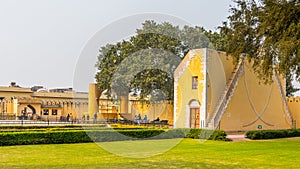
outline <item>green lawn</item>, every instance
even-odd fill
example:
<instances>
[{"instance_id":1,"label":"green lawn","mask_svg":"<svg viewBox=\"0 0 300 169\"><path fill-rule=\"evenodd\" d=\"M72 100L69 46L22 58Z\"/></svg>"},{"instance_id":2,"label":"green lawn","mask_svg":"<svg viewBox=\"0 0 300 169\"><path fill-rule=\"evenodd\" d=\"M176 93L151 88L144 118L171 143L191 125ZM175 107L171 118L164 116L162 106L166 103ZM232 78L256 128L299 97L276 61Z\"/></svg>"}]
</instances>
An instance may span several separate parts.
<instances>
[{"instance_id":1,"label":"green lawn","mask_svg":"<svg viewBox=\"0 0 300 169\"><path fill-rule=\"evenodd\" d=\"M110 168L177 168L266 168L299 168L300 152L300 138L287 138L289 139L266 140L258 141L236 142L208 141L201 143L199 140L187 139L182 140L177 146L162 154L157 155L145 158L131 158L115 155L104 150L94 143L78 144L37 145L16 146L0 147L0 168ZM139 146L142 145L146 147L155 147L154 145L158 143L163 148L175 140L170 140L158 141L154 140L150 141L133 141L106 143L106 148L110 146L115 148L121 146L120 150L129 152L135 148L129 147L135 145ZM147 153L151 154L157 150L149 148L139 152L130 152L140 157Z\"/></svg>"}]
</instances>

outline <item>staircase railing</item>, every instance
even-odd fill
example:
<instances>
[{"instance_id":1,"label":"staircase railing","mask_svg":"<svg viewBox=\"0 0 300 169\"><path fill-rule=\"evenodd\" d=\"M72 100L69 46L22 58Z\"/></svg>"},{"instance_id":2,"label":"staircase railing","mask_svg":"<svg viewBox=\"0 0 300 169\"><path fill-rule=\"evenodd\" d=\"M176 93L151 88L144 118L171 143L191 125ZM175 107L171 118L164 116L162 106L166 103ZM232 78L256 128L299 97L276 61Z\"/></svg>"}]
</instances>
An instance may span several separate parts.
<instances>
[{"instance_id":1,"label":"staircase railing","mask_svg":"<svg viewBox=\"0 0 300 169\"><path fill-rule=\"evenodd\" d=\"M236 66L232 74L230 79L225 88L224 93L220 96L217 104L212 114L208 120L207 126L206 127L210 129L216 129L219 125L219 123L231 98L236 87L240 76L244 70L244 57L241 57L240 61L239 62Z\"/></svg>"},{"instance_id":2,"label":"staircase railing","mask_svg":"<svg viewBox=\"0 0 300 169\"><path fill-rule=\"evenodd\" d=\"M290 110L288 106L285 94L281 83L277 73L275 72L274 74L275 80L278 86L280 93L281 99L282 99L285 110L288 116L289 121L292 128L294 128L295 127L293 122L293 118L291 114Z\"/></svg>"}]
</instances>

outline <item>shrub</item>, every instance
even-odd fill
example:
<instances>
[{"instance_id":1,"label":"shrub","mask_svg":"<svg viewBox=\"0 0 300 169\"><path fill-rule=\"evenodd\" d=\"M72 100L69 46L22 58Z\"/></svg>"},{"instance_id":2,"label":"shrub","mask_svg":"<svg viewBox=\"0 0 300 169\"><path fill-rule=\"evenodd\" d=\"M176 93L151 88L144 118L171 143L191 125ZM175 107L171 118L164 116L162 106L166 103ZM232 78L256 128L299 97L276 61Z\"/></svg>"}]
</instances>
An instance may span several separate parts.
<instances>
[{"instance_id":1,"label":"shrub","mask_svg":"<svg viewBox=\"0 0 300 169\"><path fill-rule=\"evenodd\" d=\"M213 134L211 135L209 139L212 140L219 140L224 141L228 141L230 140L226 138L227 134L226 135L225 131L219 130L215 130Z\"/></svg>"},{"instance_id":2,"label":"shrub","mask_svg":"<svg viewBox=\"0 0 300 169\"><path fill-rule=\"evenodd\" d=\"M173 129L169 130L153 129L146 129L124 130L110 130L89 130L85 131L81 130L51 131L51 130L39 132L35 131L25 132L4 132L0 133L0 146L15 145L38 144L51 144L74 143L78 143L91 142L96 141L96 142L119 141L127 140L148 139L160 139L183 138L189 138L198 139L201 133L202 132L206 132L210 130L192 129ZM208 139L213 140L226 140L226 133L223 131L211 131L209 132L213 132Z\"/></svg>"},{"instance_id":3,"label":"shrub","mask_svg":"<svg viewBox=\"0 0 300 169\"><path fill-rule=\"evenodd\" d=\"M214 130L198 129L190 129L189 133L186 136L186 138L202 139L215 140L219 140L228 141L227 137L226 139L227 134L224 131L220 130Z\"/></svg>"},{"instance_id":4,"label":"shrub","mask_svg":"<svg viewBox=\"0 0 300 169\"><path fill-rule=\"evenodd\" d=\"M246 133L246 137L250 139L256 140L259 139L271 139L280 138L295 137L299 137L300 135L300 129L288 129L286 130L269 130L253 131L249 131Z\"/></svg>"},{"instance_id":5,"label":"shrub","mask_svg":"<svg viewBox=\"0 0 300 169\"><path fill-rule=\"evenodd\" d=\"M0 126L0 130L5 129L41 129L56 128L82 128L82 126L80 125L63 125L61 126Z\"/></svg>"},{"instance_id":6,"label":"shrub","mask_svg":"<svg viewBox=\"0 0 300 169\"><path fill-rule=\"evenodd\" d=\"M189 129L186 128L182 129L173 129L166 131L168 132L163 133L156 138L165 138L163 139L172 138L185 138L200 139L217 140L230 141L225 137L227 136L225 132L221 130L213 130L195 129Z\"/></svg>"},{"instance_id":7,"label":"shrub","mask_svg":"<svg viewBox=\"0 0 300 169\"><path fill-rule=\"evenodd\" d=\"M0 146L11 145L39 144L48 144L71 143L79 143L97 141L113 141L130 140L134 139L143 138L153 137L160 134L164 132L163 130L120 130L116 132L116 130L109 130L91 131L93 130L86 131L74 130L70 131L55 131L33 132L6 132L0 133Z\"/></svg>"}]
</instances>

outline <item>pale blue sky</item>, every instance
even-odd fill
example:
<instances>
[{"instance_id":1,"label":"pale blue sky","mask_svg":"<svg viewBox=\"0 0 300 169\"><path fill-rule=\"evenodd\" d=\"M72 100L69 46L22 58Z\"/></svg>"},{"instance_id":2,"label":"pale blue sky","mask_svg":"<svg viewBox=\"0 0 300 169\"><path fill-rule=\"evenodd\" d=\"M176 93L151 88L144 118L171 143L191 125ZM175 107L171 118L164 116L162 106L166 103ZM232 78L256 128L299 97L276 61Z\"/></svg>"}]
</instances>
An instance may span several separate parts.
<instances>
[{"instance_id":1,"label":"pale blue sky","mask_svg":"<svg viewBox=\"0 0 300 169\"><path fill-rule=\"evenodd\" d=\"M203 26L207 29L215 30L224 21L229 14L228 10L232 0L0 0L0 78L0 86L7 86L12 80L24 87L30 87L34 85L42 85L48 88L63 87L72 87L74 74L78 58L81 52L88 40L104 27L121 18L133 15L152 12L166 14L180 18L193 25Z\"/></svg>"}]
</instances>

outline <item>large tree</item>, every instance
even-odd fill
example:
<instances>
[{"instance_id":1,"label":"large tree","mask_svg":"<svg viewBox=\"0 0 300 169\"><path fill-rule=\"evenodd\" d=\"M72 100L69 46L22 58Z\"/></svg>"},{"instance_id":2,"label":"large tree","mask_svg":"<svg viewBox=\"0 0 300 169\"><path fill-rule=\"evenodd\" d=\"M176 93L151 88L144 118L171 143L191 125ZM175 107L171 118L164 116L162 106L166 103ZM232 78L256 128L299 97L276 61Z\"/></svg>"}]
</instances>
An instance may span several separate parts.
<instances>
[{"instance_id":1,"label":"large tree","mask_svg":"<svg viewBox=\"0 0 300 169\"><path fill-rule=\"evenodd\" d=\"M136 29L136 35L129 38L129 40L124 41L113 44L108 44L105 46L101 47L96 66L98 71L95 77L99 87L100 93L107 89L109 94L112 89L120 95L126 95L130 91L134 91L139 92L142 98L151 94L153 98L172 100L173 98L173 74L180 61L186 54L189 50L197 48L211 47L215 46L218 49L224 49L224 45L222 44L224 37L217 33L208 31L201 27L193 27L185 26L182 28L174 26L167 22L159 24L153 21L145 21L141 29ZM212 41L209 40L211 37Z\"/></svg>"},{"instance_id":2,"label":"large tree","mask_svg":"<svg viewBox=\"0 0 300 169\"><path fill-rule=\"evenodd\" d=\"M236 5L230 9L231 14L228 18L228 21L223 23L221 30L222 34L226 35L226 42L225 51L229 54L233 55L236 62L242 53L246 54L250 60L254 62L253 67L258 76L266 83L271 81L274 71L289 79L287 88L289 93L290 92L296 91L290 82L295 78L300 82L300 5L299 0L235 0Z\"/></svg>"}]
</instances>

